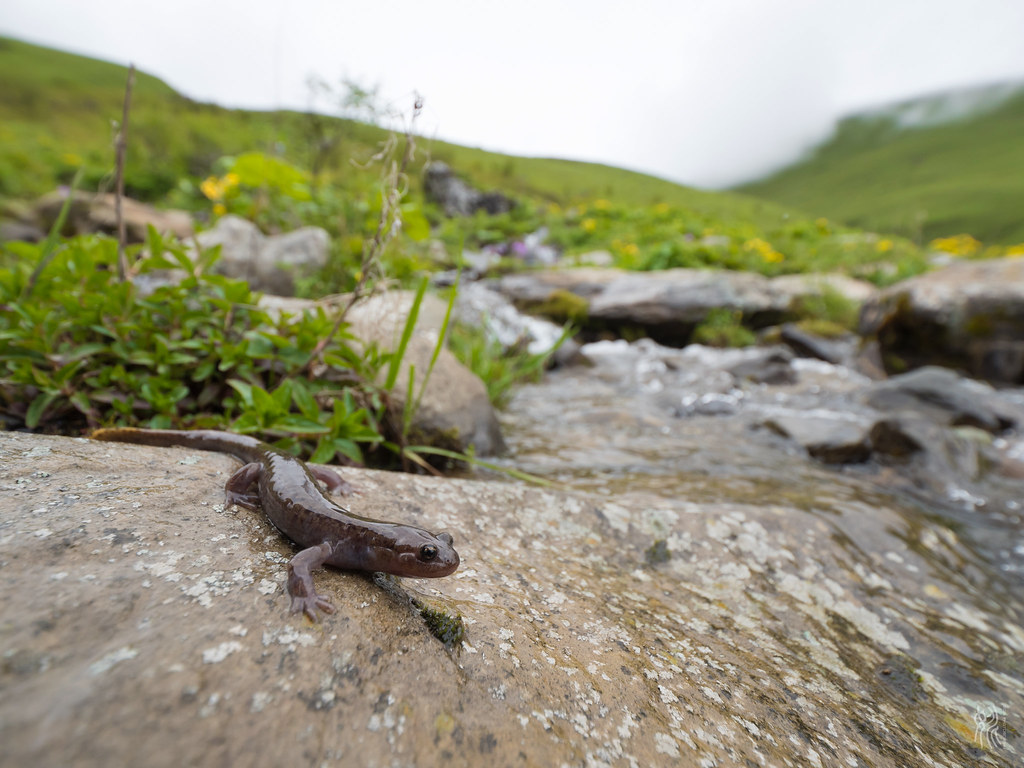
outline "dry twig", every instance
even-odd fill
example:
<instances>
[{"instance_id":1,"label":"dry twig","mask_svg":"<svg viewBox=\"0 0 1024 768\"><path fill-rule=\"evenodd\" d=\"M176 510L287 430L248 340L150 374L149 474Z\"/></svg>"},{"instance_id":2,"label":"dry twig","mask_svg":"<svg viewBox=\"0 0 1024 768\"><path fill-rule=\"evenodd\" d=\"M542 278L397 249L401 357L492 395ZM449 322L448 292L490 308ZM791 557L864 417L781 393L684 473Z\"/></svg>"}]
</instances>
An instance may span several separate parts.
<instances>
[{"instance_id":1,"label":"dry twig","mask_svg":"<svg viewBox=\"0 0 1024 768\"><path fill-rule=\"evenodd\" d=\"M135 65L130 63L124 98L122 118L116 139L116 175L115 216L118 235L118 254L117 259L119 280L123 281L127 278L128 268L125 251L126 243L126 230L122 208L122 202L124 195L124 176L125 154L127 142L127 131L131 97L135 73Z\"/></svg>"}]
</instances>

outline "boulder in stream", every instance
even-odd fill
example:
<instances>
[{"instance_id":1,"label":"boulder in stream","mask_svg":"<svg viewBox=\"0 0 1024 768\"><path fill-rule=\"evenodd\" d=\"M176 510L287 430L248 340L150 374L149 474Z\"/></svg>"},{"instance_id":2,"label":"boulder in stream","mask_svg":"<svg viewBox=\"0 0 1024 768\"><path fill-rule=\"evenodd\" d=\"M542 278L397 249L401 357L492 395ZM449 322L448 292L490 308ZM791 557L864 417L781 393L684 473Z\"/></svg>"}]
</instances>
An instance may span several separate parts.
<instances>
[{"instance_id":1,"label":"boulder in stream","mask_svg":"<svg viewBox=\"0 0 1024 768\"><path fill-rule=\"evenodd\" d=\"M858 303L876 290L868 284L839 275L806 275L769 278L759 274L728 270L681 268L647 272L631 272L609 268L586 267L577 269L550 270L507 276L493 282L497 289L526 311L551 300L556 292L567 291L588 301L587 322L594 327L640 329L661 343L679 347L688 342L695 326L704 321L714 309L736 310L747 328L762 328L779 323L793 313L803 300L826 291L836 291Z\"/></svg>"},{"instance_id":2,"label":"boulder in stream","mask_svg":"<svg viewBox=\"0 0 1024 768\"><path fill-rule=\"evenodd\" d=\"M1003 384L1024 384L1024 259L1008 257L994 260L956 262L947 267L903 281L887 288L863 306L860 323L862 335L877 337L888 371L893 372L928 365L940 365L965 371L976 377Z\"/></svg>"},{"instance_id":3,"label":"boulder in stream","mask_svg":"<svg viewBox=\"0 0 1024 768\"><path fill-rule=\"evenodd\" d=\"M998 398L991 386L960 376L951 370L935 366L928 366L923 368L873 384L863 392L863 401L876 410L887 412L910 411L943 425L954 426L973 426L991 433L999 433L1016 425L1021 416Z\"/></svg>"}]
</instances>

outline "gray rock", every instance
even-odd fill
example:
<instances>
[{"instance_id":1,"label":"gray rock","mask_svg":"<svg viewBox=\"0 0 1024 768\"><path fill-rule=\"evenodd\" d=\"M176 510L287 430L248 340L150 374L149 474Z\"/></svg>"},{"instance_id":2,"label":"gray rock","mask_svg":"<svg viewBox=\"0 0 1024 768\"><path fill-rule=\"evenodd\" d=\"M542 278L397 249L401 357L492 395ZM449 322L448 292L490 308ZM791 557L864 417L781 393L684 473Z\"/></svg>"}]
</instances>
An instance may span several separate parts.
<instances>
[{"instance_id":1,"label":"gray rock","mask_svg":"<svg viewBox=\"0 0 1024 768\"><path fill-rule=\"evenodd\" d=\"M843 502L822 485L811 504L778 493L756 504L555 493L515 485L354 470L345 473L362 493L349 501L354 513L452 531L463 562L456 575L432 581L372 579L328 568L313 577L339 610L318 625L289 613L282 585L293 548L258 512L223 507L223 482L239 463L216 454L0 432L0 484L3 663L0 667L0 731L4 765L141 765L569 765L897 765L915 768L978 763L977 721L994 702L1008 715L983 759L998 767L1019 764L1021 740L1011 718L1024 709L1018 662L1024 646L1018 596L976 587L962 565L977 559L952 531L924 516L912 527L900 513L877 503ZM466 634L449 649L431 634L409 597L445 616L461 618Z\"/></svg>"},{"instance_id":2,"label":"gray rock","mask_svg":"<svg viewBox=\"0 0 1024 768\"><path fill-rule=\"evenodd\" d=\"M771 294L768 278L752 273L688 269L673 269L658 272L623 273L602 291L591 299L589 314L592 318L621 323L631 323L648 326L671 324L695 325L703 320L710 310L717 308L739 309L746 316L780 311L784 309Z\"/></svg>"},{"instance_id":3,"label":"gray rock","mask_svg":"<svg viewBox=\"0 0 1024 768\"><path fill-rule=\"evenodd\" d=\"M754 355L731 367L729 371L735 378L742 382L746 381L758 384L781 385L794 383L798 377L792 367L793 355L787 348L778 347L761 350L756 350Z\"/></svg>"},{"instance_id":4,"label":"gray rock","mask_svg":"<svg viewBox=\"0 0 1024 768\"><path fill-rule=\"evenodd\" d=\"M811 273L805 274L782 275L771 279L772 290L779 295L784 296L789 303L800 298L822 294L825 290L834 291L853 303L861 304L872 299L878 295L879 291L872 283L836 273Z\"/></svg>"},{"instance_id":5,"label":"gray rock","mask_svg":"<svg viewBox=\"0 0 1024 768\"><path fill-rule=\"evenodd\" d=\"M478 455L492 455L504 451L504 444L497 418L482 381L458 361L447 348L442 348L425 390L420 396L447 306L434 296L426 294L421 304L416 326L408 344L391 398L391 405L396 413L401 414L407 397L409 365L415 365L415 397L419 399L419 408L413 413L412 432L417 442L464 452L471 449ZM366 343L373 343L385 350L397 349L414 295L406 290L367 297L352 307L347 317L352 335ZM348 303L348 296L339 296L319 301L263 295L259 306L270 311L295 314L320 307L331 317Z\"/></svg>"},{"instance_id":6,"label":"gray rock","mask_svg":"<svg viewBox=\"0 0 1024 768\"><path fill-rule=\"evenodd\" d=\"M948 429L925 417L909 413L902 413L881 419L873 424L870 431L870 441L873 455L881 461L894 460L901 465L904 476L914 481L920 487L938 488L977 479L986 465L993 463L994 454L981 443L955 430Z\"/></svg>"},{"instance_id":7,"label":"gray rock","mask_svg":"<svg viewBox=\"0 0 1024 768\"><path fill-rule=\"evenodd\" d=\"M498 192L481 192L457 177L449 166L444 163L436 161L429 164L425 170L424 185L428 197L437 202L448 216L469 216L480 210L492 215L508 212L514 205L514 201Z\"/></svg>"},{"instance_id":8,"label":"gray rock","mask_svg":"<svg viewBox=\"0 0 1024 768\"><path fill-rule=\"evenodd\" d=\"M506 299L500 294L479 283L469 283L461 286L453 309L453 319L472 327L479 328L489 337L501 345L506 351L525 348L530 354L544 354L552 350L562 337L564 332L563 328L545 319L522 314ZM566 339L555 353L555 363L565 363L575 358L579 353L580 345L571 339Z\"/></svg>"},{"instance_id":9,"label":"gray rock","mask_svg":"<svg viewBox=\"0 0 1024 768\"><path fill-rule=\"evenodd\" d=\"M498 421L484 384L478 377L462 365L447 348L442 348L428 380L427 376L447 306L434 296L425 295L414 332L405 351L392 397L395 411L400 414L408 397L409 366L414 366L414 396L419 402L413 424L415 441L459 451L474 450L477 455L485 456L503 453L505 446ZM347 317L353 333L362 340L376 342L384 350L396 349L415 295L408 291L393 291L369 297L355 305Z\"/></svg>"},{"instance_id":10,"label":"gray rock","mask_svg":"<svg viewBox=\"0 0 1024 768\"><path fill-rule=\"evenodd\" d=\"M834 364L838 364L851 355L855 344L854 337L839 339L828 339L806 332L794 323L785 323L779 329L780 339L800 356L819 359Z\"/></svg>"},{"instance_id":11,"label":"gray rock","mask_svg":"<svg viewBox=\"0 0 1024 768\"><path fill-rule=\"evenodd\" d=\"M962 369L976 377L1000 383L1024 383L1024 259L1006 258L986 261L960 261L942 269L897 283L864 304L861 316L861 333L878 338L889 371L932 364Z\"/></svg>"},{"instance_id":12,"label":"gray rock","mask_svg":"<svg viewBox=\"0 0 1024 768\"><path fill-rule=\"evenodd\" d=\"M147 227L152 226L160 233L184 240L193 234L193 223L189 213L178 210L160 210L130 198L122 198L122 216L125 223L127 241L131 243L143 243L147 237ZM117 235L116 214L116 196L112 194L95 194L79 190L73 193L72 201L62 233L66 236L96 233ZM69 193L65 191L55 191L42 197L35 203L33 211L34 223L41 229L48 232L56 221Z\"/></svg>"},{"instance_id":13,"label":"gray rock","mask_svg":"<svg viewBox=\"0 0 1024 768\"><path fill-rule=\"evenodd\" d=\"M678 345L687 341L692 330L714 309L724 308L741 311L744 324L756 328L778 323L789 313L798 299L832 288L856 301L876 290L868 284L838 275L789 276L770 279L758 274L725 270L701 269L675 269L652 272L628 272L614 268L590 268L554 270L507 276L494 283L497 289L523 308L547 301L555 291L569 291L589 301L589 319L599 325L642 327L664 342Z\"/></svg>"},{"instance_id":14,"label":"gray rock","mask_svg":"<svg viewBox=\"0 0 1024 768\"><path fill-rule=\"evenodd\" d=\"M12 220L0 221L0 242L18 241L35 243L40 242L46 238L46 233L36 225L29 222Z\"/></svg>"},{"instance_id":15,"label":"gray rock","mask_svg":"<svg viewBox=\"0 0 1024 768\"><path fill-rule=\"evenodd\" d=\"M566 291L587 299L599 295L611 284L624 274L621 270L601 267L584 267L570 270L550 270L506 275L495 281L489 281L489 285L519 306L528 306L548 301L556 291Z\"/></svg>"},{"instance_id":16,"label":"gray rock","mask_svg":"<svg viewBox=\"0 0 1024 768\"><path fill-rule=\"evenodd\" d=\"M220 245L221 256L214 268L218 273L247 281L252 289L280 296L294 296L296 279L315 275L327 262L329 243L327 231L317 227L304 227L288 233L265 237L254 223L232 214L221 218L213 228L197 235L196 240L204 250Z\"/></svg>"},{"instance_id":17,"label":"gray rock","mask_svg":"<svg viewBox=\"0 0 1024 768\"><path fill-rule=\"evenodd\" d=\"M869 439L870 422L831 417L796 415L784 415L771 418L763 422L763 426L798 443L814 458L826 464L847 464L867 461L871 453L871 445Z\"/></svg>"},{"instance_id":18,"label":"gray rock","mask_svg":"<svg viewBox=\"0 0 1024 768\"><path fill-rule=\"evenodd\" d=\"M863 401L876 410L888 412L911 411L923 415L939 424L953 426L973 426L995 434L1018 424L1019 416L1008 405L997 398L993 389L982 383L965 379L949 369L929 366L871 385L863 395Z\"/></svg>"}]
</instances>

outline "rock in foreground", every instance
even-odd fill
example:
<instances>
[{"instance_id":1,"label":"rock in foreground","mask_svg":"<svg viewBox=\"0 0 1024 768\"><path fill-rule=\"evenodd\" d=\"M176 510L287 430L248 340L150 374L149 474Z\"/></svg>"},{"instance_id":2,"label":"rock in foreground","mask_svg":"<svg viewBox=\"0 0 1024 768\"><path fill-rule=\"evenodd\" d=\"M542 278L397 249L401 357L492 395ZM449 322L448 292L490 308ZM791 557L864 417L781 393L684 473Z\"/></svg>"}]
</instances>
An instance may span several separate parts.
<instances>
[{"instance_id":1,"label":"rock in foreground","mask_svg":"<svg viewBox=\"0 0 1024 768\"><path fill-rule=\"evenodd\" d=\"M884 496L853 500L822 487L811 504L765 496L757 503L693 503L634 494L610 499L526 489L518 486L361 471L347 473L362 492L350 502L354 512L452 531L464 565L455 576L435 581L403 580L400 587L440 611L463 616L465 640L447 650L397 590L385 591L367 577L334 571L318 572L315 581L339 609L319 626L289 614L281 588L285 561L294 551L258 513L222 508L222 485L237 462L220 455L0 432L0 574L3 578L0 765L512 765L788 765L1019 766L1024 690L1019 660L1024 652L1021 601L987 576L954 531L925 516L912 519L888 506Z\"/></svg>"}]
</instances>

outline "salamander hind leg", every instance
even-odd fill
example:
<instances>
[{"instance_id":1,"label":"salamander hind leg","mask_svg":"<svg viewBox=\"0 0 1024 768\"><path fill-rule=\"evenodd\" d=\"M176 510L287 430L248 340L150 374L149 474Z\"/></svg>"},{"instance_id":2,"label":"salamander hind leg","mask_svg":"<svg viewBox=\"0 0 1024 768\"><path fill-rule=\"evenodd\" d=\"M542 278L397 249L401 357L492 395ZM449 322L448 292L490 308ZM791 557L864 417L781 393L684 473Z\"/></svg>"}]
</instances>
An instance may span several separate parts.
<instances>
[{"instance_id":1,"label":"salamander hind leg","mask_svg":"<svg viewBox=\"0 0 1024 768\"><path fill-rule=\"evenodd\" d=\"M335 609L329 597L316 593L310 572L323 565L332 550L331 545L325 542L317 546L306 549L298 553L287 565L287 591L291 598L291 613L301 611L313 622L319 622L319 612L334 613Z\"/></svg>"},{"instance_id":2,"label":"salamander hind leg","mask_svg":"<svg viewBox=\"0 0 1024 768\"><path fill-rule=\"evenodd\" d=\"M250 509L259 509L259 494L252 488L259 479L263 468L262 464L254 462L245 465L238 470L230 477L225 485L226 499L226 507L235 504Z\"/></svg>"},{"instance_id":3,"label":"salamander hind leg","mask_svg":"<svg viewBox=\"0 0 1024 768\"><path fill-rule=\"evenodd\" d=\"M309 468L313 475L318 480L327 488L328 492L347 496L357 492L355 487L342 478L338 473L332 470L320 467L310 466Z\"/></svg>"}]
</instances>

